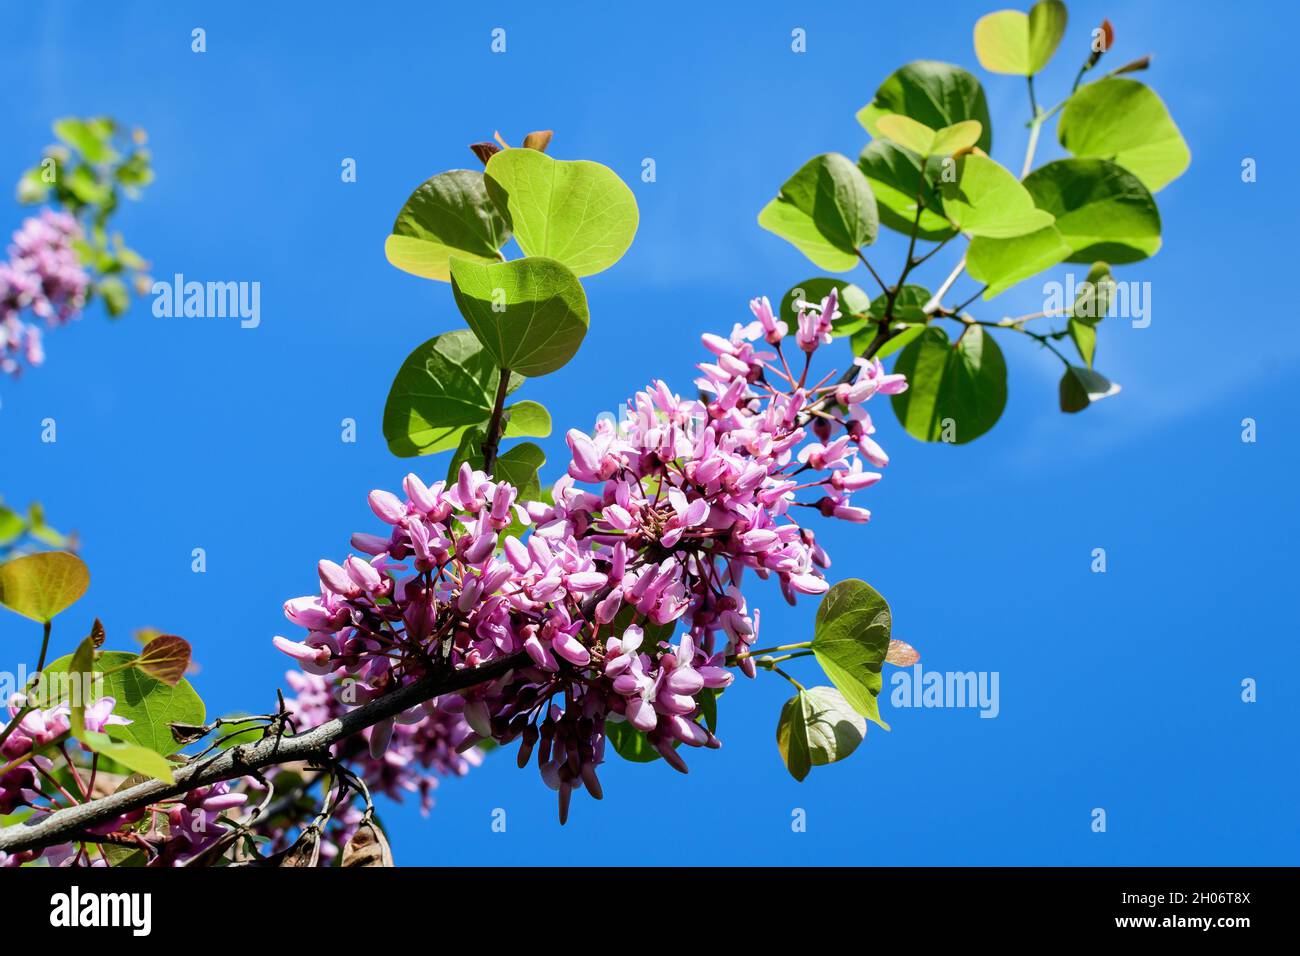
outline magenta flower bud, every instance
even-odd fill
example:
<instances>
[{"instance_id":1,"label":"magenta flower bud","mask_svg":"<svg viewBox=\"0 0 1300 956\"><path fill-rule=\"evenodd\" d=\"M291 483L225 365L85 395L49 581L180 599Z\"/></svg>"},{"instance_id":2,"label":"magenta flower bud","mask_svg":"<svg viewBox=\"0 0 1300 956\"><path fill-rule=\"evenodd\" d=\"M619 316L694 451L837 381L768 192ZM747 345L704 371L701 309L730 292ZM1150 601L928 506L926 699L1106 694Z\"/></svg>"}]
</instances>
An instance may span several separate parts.
<instances>
[{"instance_id":1,"label":"magenta flower bud","mask_svg":"<svg viewBox=\"0 0 1300 956\"><path fill-rule=\"evenodd\" d=\"M864 456L876 467L886 467L889 462L889 457L879 445L869 436L864 433L857 437L858 446Z\"/></svg>"},{"instance_id":2,"label":"magenta flower bud","mask_svg":"<svg viewBox=\"0 0 1300 956\"><path fill-rule=\"evenodd\" d=\"M701 673L690 667L681 666L670 672L665 681L666 687L675 694L686 695L692 697L704 687L704 679Z\"/></svg>"},{"instance_id":3,"label":"magenta flower bud","mask_svg":"<svg viewBox=\"0 0 1300 956\"><path fill-rule=\"evenodd\" d=\"M571 590L582 592L588 592L600 589L606 584L608 579L605 574L593 571L574 572L567 576L566 583Z\"/></svg>"},{"instance_id":4,"label":"magenta flower bud","mask_svg":"<svg viewBox=\"0 0 1300 956\"><path fill-rule=\"evenodd\" d=\"M431 491L415 473L409 473L403 481L403 488L413 505L422 512L428 513L436 510L439 505L437 494Z\"/></svg>"},{"instance_id":5,"label":"magenta flower bud","mask_svg":"<svg viewBox=\"0 0 1300 956\"><path fill-rule=\"evenodd\" d=\"M621 696L630 697L639 692L642 681L636 675L629 673L620 673L616 670L611 670L607 665L606 676L612 676L617 675L613 681L613 689ZM625 656L611 659L607 664L613 664L617 662L622 662L621 670L625 670L630 665L631 659Z\"/></svg>"},{"instance_id":6,"label":"magenta flower bud","mask_svg":"<svg viewBox=\"0 0 1300 956\"><path fill-rule=\"evenodd\" d=\"M362 590L371 593L381 590L384 580L380 572L368 562L350 555L345 561L343 567L350 579Z\"/></svg>"},{"instance_id":7,"label":"magenta flower bud","mask_svg":"<svg viewBox=\"0 0 1300 956\"><path fill-rule=\"evenodd\" d=\"M322 559L318 564L318 574L322 584L327 589L344 597L354 597L360 594L361 590L349 576L343 567L331 561Z\"/></svg>"},{"instance_id":8,"label":"magenta flower bud","mask_svg":"<svg viewBox=\"0 0 1300 956\"><path fill-rule=\"evenodd\" d=\"M734 676L728 669L714 665L703 665L698 670L704 686L715 689L725 688L733 682Z\"/></svg>"},{"instance_id":9,"label":"magenta flower bud","mask_svg":"<svg viewBox=\"0 0 1300 956\"><path fill-rule=\"evenodd\" d=\"M306 644L291 641L281 636L274 636L273 641L274 647L303 664L313 663L322 665L330 661L330 653L328 648L311 647Z\"/></svg>"},{"instance_id":10,"label":"magenta flower bud","mask_svg":"<svg viewBox=\"0 0 1300 956\"><path fill-rule=\"evenodd\" d=\"M241 806L249 800L249 794L242 792L227 792L208 796L201 801L202 808L210 812L219 813Z\"/></svg>"},{"instance_id":11,"label":"magenta flower bud","mask_svg":"<svg viewBox=\"0 0 1300 956\"><path fill-rule=\"evenodd\" d=\"M595 616L598 623L605 624L612 622L618 614L622 604L623 596L620 590L616 589L596 604Z\"/></svg>"},{"instance_id":12,"label":"magenta flower bud","mask_svg":"<svg viewBox=\"0 0 1300 956\"><path fill-rule=\"evenodd\" d=\"M491 531L487 531L480 534L471 541L468 547L461 556L462 561L471 564L477 564L490 556L496 547L497 539L497 534Z\"/></svg>"},{"instance_id":13,"label":"magenta flower bud","mask_svg":"<svg viewBox=\"0 0 1300 956\"><path fill-rule=\"evenodd\" d=\"M829 590L829 584L823 577L810 573L790 574L787 579L792 589L798 593L813 595L823 594Z\"/></svg>"},{"instance_id":14,"label":"magenta flower bud","mask_svg":"<svg viewBox=\"0 0 1300 956\"><path fill-rule=\"evenodd\" d=\"M456 603L457 609L462 613L468 613L478 601L481 593L481 579L474 577L466 577Z\"/></svg>"},{"instance_id":15,"label":"magenta flower bud","mask_svg":"<svg viewBox=\"0 0 1300 956\"><path fill-rule=\"evenodd\" d=\"M593 798L599 800L603 799L603 789L598 778L596 771L596 767L594 763L584 763L580 771L582 780L588 791Z\"/></svg>"},{"instance_id":16,"label":"magenta flower bud","mask_svg":"<svg viewBox=\"0 0 1300 956\"><path fill-rule=\"evenodd\" d=\"M558 671L558 664L551 652L541 642L535 633L525 639L523 647L538 667L550 672Z\"/></svg>"},{"instance_id":17,"label":"magenta flower bud","mask_svg":"<svg viewBox=\"0 0 1300 956\"><path fill-rule=\"evenodd\" d=\"M369 494L368 499L371 509L379 519L391 525L399 525L405 519L407 512L406 506L392 492L376 489Z\"/></svg>"},{"instance_id":18,"label":"magenta flower bud","mask_svg":"<svg viewBox=\"0 0 1300 956\"><path fill-rule=\"evenodd\" d=\"M351 547L366 554L377 555L388 551L390 544L390 539L370 534L354 533L350 540Z\"/></svg>"},{"instance_id":19,"label":"magenta flower bud","mask_svg":"<svg viewBox=\"0 0 1300 956\"><path fill-rule=\"evenodd\" d=\"M492 738L493 734L487 705L481 700L476 699L467 701L464 706L464 717L474 731L480 736L486 739Z\"/></svg>"},{"instance_id":20,"label":"magenta flower bud","mask_svg":"<svg viewBox=\"0 0 1300 956\"><path fill-rule=\"evenodd\" d=\"M871 512L867 509L853 506L843 505L837 505L833 508L832 515L840 519L858 523L865 523L869 521L871 517Z\"/></svg>"},{"instance_id":21,"label":"magenta flower bud","mask_svg":"<svg viewBox=\"0 0 1300 956\"><path fill-rule=\"evenodd\" d=\"M286 617L292 622L310 630L333 630L333 621L331 616L321 604L319 598L312 596L308 596L289 600L284 606Z\"/></svg>"},{"instance_id":22,"label":"magenta flower bud","mask_svg":"<svg viewBox=\"0 0 1300 956\"><path fill-rule=\"evenodd\" d=\"M698 724L682 716L674 716L669 719L667 726L670 732L678 739L691 746L703 746L707 741L709 736L706 730Z\"/></svg>"},{"instance_id":23,"label":"magenta flower bud","mask_svg":"<svg viewBox=\"0 0 1300 956\"><path fill-rule=\"evenodd\" d=\"M502 543L505 556L516 572L523 574L531 567L532 563L529 551L515 536L511 535L504 538Z\"/></svg>"},{"instance_id":24,"label":"magenta flower bud","mask_svg":"<svg viewBox=\"0 0 1300 956\"><path fill-rule=\"evenodd\" d=\"M650 703L639 697L633 697L628 700L625 711L626 719L636 728L644 732L648 732L654 730L658 722L658 714Z\"/></svg>"},{"instance_id":25,"label":"magenta flower bud","mask_svg":"<svg viewBox=\"0 0 1300 956\"><path fill-rule=\"evenodd\" d=\"M566 632L560 631L552 642L552 650L566 660L576 666L584 666L589 663L591 659L590 654L586 647L574 637Z\"/></svg>"},{"instance_id":26,"label":"magenta flower bud","mask_svg":"<svg viewBox=\"0 0 1300 956\"><path fill-rule=\"evenodd\" d=\"M582 481L596 481L600 470L600 457L593 441L588 435L576 429L570 429L566 434L566 441L572 453L572 459L568 471L573 478Z\"/></svg>"},{"instance_id":27,"label":"magenta flower bud","mask_svg":"<svg viewBox=\"0 0 1300 956\"><path fill-rule=\"evenodd\" d=\"M502 562L495 562L485 575L483 575L481 593L485 595L492 595L513 578L515 571L509 564Z\"/></svg>"},{"instance_id":28,"label":"magenta flower bud","mask_svg":"<svg viewBox=\"0 0 1300 956\"><path fill-rule=\"evenodd\" d=\"M517 496L516 489L509 484L504 483L497 486L493 496L490 517L494 527L503 528L510 523L512 515L512 507Z\"/></svg>"},{"instance_id":29,"label":"magenta flower bud","mask_svg":"<svg viewBox=\"0 0 1300 956\"><path fill-rule=\"evenodd\" d=\"M665 739L655 742L655 747L663 757L668 765L684 774L688 773L689 769L683 759L676 751L669 740Z\"/></svg>"}]
</instances>

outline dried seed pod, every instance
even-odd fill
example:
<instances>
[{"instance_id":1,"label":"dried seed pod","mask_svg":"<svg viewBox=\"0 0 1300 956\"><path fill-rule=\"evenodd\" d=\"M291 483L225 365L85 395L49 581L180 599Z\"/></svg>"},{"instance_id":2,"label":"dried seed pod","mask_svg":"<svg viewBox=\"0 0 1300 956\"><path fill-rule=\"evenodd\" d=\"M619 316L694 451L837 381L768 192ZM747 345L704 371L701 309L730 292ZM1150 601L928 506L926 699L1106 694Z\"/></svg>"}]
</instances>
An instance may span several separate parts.
<instances>
[{"instance_id":1,"label":"dried seed pod","mask_svg":"<svg viewBox=\"0 0 1300 956\"><path fill-rule=\"evenodd\" d=\"M319 866L321 832L319 827L313 824L306 827L295 842L285 852L278 863L278 867L315 867Z\"/></svg>"},{"instance_id":2,"label":"dried seed pod","mask_svg":"<svg viewBox=\"0 0 1300 956\"><path fill-rule=\"evenodd\" d=\"M370 814L366 814L356 832L343 849L341 863L342 867L393 867L394 863L388 841Z\"/></svg>"}]
</instances>

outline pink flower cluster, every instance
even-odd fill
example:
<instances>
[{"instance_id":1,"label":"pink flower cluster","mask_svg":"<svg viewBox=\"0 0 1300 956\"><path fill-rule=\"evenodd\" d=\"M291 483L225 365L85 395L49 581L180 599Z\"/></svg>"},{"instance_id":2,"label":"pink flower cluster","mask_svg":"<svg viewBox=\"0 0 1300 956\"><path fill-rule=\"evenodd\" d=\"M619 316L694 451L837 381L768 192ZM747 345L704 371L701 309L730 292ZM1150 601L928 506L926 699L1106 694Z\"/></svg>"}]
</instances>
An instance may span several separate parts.
<instances>
[{"instance_id":1,"label":"pink flower cluster","mask_svg":"<svg viewBox=\"0 0 1300 956\"><path fill-rule=\"evenodd\" d=\"M401 495L374 490L368 500L387 533L353 535L354 554L341 563L319 562L320 593L286 602L286 616L309 632L302 642L276 637L275 644L318 680L298 682L300 713L322 718L336 711L321 695L336 695L343 680L357 704L420 677L518 655L518 665L498 679L434 701L370 730L366 778L399 790L412 752L464 753L479 740L520 741L519 765L535 758L544 781L559 793L561 822L576 788L601 798L598 772L611 734L639 733L676 769L687 771L677 746L717 747L720 743L702 722L702 696L729 685L734 665L751 677L759 617L742 590L748 577L774 580L787 600L826 592L828 557L798 517L801 511L861 523L871 516L852 496L879 480L886 458L864 405L875 394L895 394L907 388L902 376L886 374L878 361L858 361L851 375L810 382L812 355L830 339L838 304L834 292L819 304L801 303L795 340L802 358L792 367L782 348L789 331L764 298L751 303L755 321L702 339L712 358L699 366L699 398L681 398L660 380L632 398L622 422L601 420L592 435L573 430L566 437L572 457L547 502L520 502L514 487L463 464L454 481L430 484L408 474ZM454 762L436 759L421 765L443 771Z\"/></svg>"},{"instance_id":2,"label":"pink flower cluster","mask_svg":"<svg viewBox=\"0 0 1300 956\"><path fill-rule=\"evenodd\" d=\"M44 359L40 326L21 317L26 310L51 328L69 322L84 308L90 279L80 262L72 243L81 237L81 227L71 215L46 209L39 216L29 217L13 236L8 262L0 262L0 374L18 375L23 361L32 366L40 365Z\"/></svg>"}]
</instances>

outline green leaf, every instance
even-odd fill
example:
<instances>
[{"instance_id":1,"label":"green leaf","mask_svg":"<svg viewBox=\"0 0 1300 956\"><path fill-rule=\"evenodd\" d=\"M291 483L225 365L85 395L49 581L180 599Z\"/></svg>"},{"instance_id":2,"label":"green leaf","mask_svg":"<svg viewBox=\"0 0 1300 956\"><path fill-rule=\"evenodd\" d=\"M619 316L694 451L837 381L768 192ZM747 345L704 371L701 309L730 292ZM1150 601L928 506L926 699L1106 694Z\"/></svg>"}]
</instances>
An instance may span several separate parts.
<instances>
[{"instance_id":1,"label":"green leaf","mask_svg":"<svg viewBox=\"0 0 1300 956\"><path fill-rule=\"evenodd\" d=\"M967 120L977 120L982 126L977 146L988 153L991 148L991 125L986 99L978 79L967 71L955 65L934 61L914 61L899 69L889 76L877 91L871 103L857 112L857 120L874 137L881 136L876 122L881 116L891 113L901 114L937 130Z\"/></svg>"},{"instance_id":2,"label":"green leaf","mask_svg":"<svg viewBox=\"0 0 1300 956\"><path fill-rule=\"evenodd\" d=\"M967 254L967 271L974 278L989 285L983 296L985 300L990 299L1016 284L1065 260L1072 252L1054 224L1032 233L1007 239L977 237L971 241Z\"/></svg>"},{"instance_id":3,"label":"green leaf","mask_svg":"<svg viewBox=\"0 0 1300 956\"><path fill-rule=\"evenodd\" d=\"M450 256L493 262L501 260L499 250L510 237L509 225L488 196L483 173L470 170L454 170L431 177L412 193L399 213L385 245L385 253L390 263L402 270L422 277L445 281L450 280Z\"/></svg>"},{"instance_id":4,"label":"green leaf","mask_svg":"<svg viewBox=\"0 0 1300 956\"><path fill-rule=\"evenodd\" d=\"M1067 21L1067 9L1060 0L1040 0L1031 9L1028 15L1018 10L1003 10L981 17L974 27L974 46L981 65L991 72L1014 75L1030 76L1038 73L1051 59L1064 33Z\"/></svg>"},{"instance_id":5,"label":"green leaf","mask_svg":"<svg viewBox=\"0 0 1300 956\"><path fill-rule=\"evenodd\" d=\"M90 679L80 676L94 674L95 646L93 636L87 636L78 646L71 657L68 672L78 682L77 687L90 687ZM79 736L85 731L84 716L85 707L88 702L81 693L72 695L70 702L70 726L74 736Z\"/></svg>"},{"instance_id":6,"label":"green leaf","mask_svg":"<svg viewBox=\"0 0 1300 956\"><path fill-rule=\"evenodd\" d=\"M876 122L879 133L890 141L924 157L931 156L936 131L928 126L904 115L891 113L880 116Z\"/></svg>"},{"instance_id":7,"label":"green leaf","mask_svg":"<svg viewBox=\"0 0 1300 956\"><path fill-rule=\"evenodd\" d=\"M630 723L623 721L618 722L607 721L605 728L606 739L618 755L629 761L637 763L647 763L663 758L658 750L648 742L645 734Z\"/></svg>"},{"instance_id":8,"label":"green leaf","mask_svg":"<svg viewBox=\"0 0 1300 956\"><path fill-rule=\"evenodd\" d=\"M861 170L842 154L830 153L814 157L784 183L778 196L763 209L758 220L762 227L792 243L820 268L840 272L847 271L858 264L858 248L874 242L878 229L878 214L874 197Z\"/></svg>"},{"instance_id":9,"label":"green leaf","mask_svg":"<svg viewBox=\"0 0 1300 956\"><path fill-rule=\"evenodd\" d=\"M906 235L911 235L913 225L917 224L917 238L928 241L941 241L955 235L957 231L943 214L941 200L935 187L941 176L943 157L931 156L926 164L927 180L923 196L924 209L917 223L917 196L921 189L921 158L914 153L886 140L876 138L861 153L858 162L877 201L879 218L882 225Z\"/></svg>"},{"instance_id":10,"label":"green leaf","mask_svg":"<svg viewBox=\"0 0 1300 956\"><path fill-rule=\"evenodd\" d=\"M777 745L788 770L796 780L803 781L813 766L821 766L847 758L858 746L866 735L866 722L849 705L842 694L834 688L822 686L799 691L783 706L777 730Z\"/></svg>"},{"instance_id":11,"label":"green leaf","mask_svg":"<svg viewBox=\"0 0 1300 956\"><path fill-rule=\"evenodd\" d=\"M1130 171L1152 192L1158 191L1182 174L1190 166L1191 156L1186 143L1160 97L1149 87L1138 81L1125 78L1108 78L1083 86L1069 100L1059 120L1058 136L1062 146L1077 157L1109 159Z\"/></svg>"},{"instance_id":12,"label":"green leaf","mask_svg":"<svg viewBox=\"0 0 1300 956\"><path fill-rule=\"evenodd\" d=\"M1081 357L1087 366L1091 367L1095 356L1096 336L1096 327L1073 317L1069 317L1067 325L1068 331Z\"/></svg>"},{"instance_id":13,"label":"green leaf","mask_svg":"<svg viewBox=\"0 0 1300 956\"><path fill-rule=\"evenodd\" d=\"M588 308L585 293L577 277L563 264L550 258L532 257L489 265L453 258L451 269L453 290L457 305L472 330L500 367L527 376L538 376L553 372L568 362L578 350L588 328ZM526 151L544 157L533 149Z\"/></svg>"},{"instance_id":14,"label":"green leaf","mask_svg":"<svg viewBox=\"0 0 1300 956\"><path fill-rule=\"evenodd\" d=\"M977 120L967 120L936 130L901 114L884 114L877 119L877 127L883 135L896 144L924 157L949 155L972 146L978 141L983 127Z\"/></svg>"},{"instance_id":15,"label":"green leaf","mask_svg":"<svg viewBox=\"0 0 1300 956\"><path fill-rule=\"evenodd\" d=\"M85 120L72 117L58 120L53 125L53 131L60 140L77 150L87 162L93 164L110 163L116 160L117 155L110 145L113 129L112 121L105 118L98 118Z\"/></svg>"},{"instance_id":16,"label":"green leaf","mask_svg":"<svg viewBox=\"0 0 1300 956\"><path fill-rule=\"evenodd\" d=\"M1090 263L1100 259L1113 263L1128 263L1153 255L1160 247L1161 221L1152 195L1136 176L1111 161L1098 159L1066 159L1052 162L1032 172L1023 183L1038 206L1056 217L1055 225L1072 251L1067 261Z\"/></svg>"},{"instance_id":17,"label":"green leaf","mask_svg":"<svg viewBox=\"0 0 1300 956\"><path fill-rule=\"evenodd\" d=\"M121 652L103 652L94 662L94 672L104 675L102 681L96 682L99 695L115 698L114 714L132 720L132 724L113 727L113 733L123 740L134 743L165 756L176 751L180 745L173 739L170 728L171 723L200 725L204 723L205 709L202 701L188 681L182 679L173 688L137 670L138 655ZM73 673L73 659L71 655L56 660L46 668L47 675ZM62 682L50 682L55 688Z\"/></svg>"},{"instance_id":18,"label":"green leaf","mask_svg":"<svg viewBox=\"0 0 1300 956\"><path fill-rule=\"evenodd\" d=\"M950 344L946 330L932 326L899 353L894 372L908 375L909 389L892 397L892 405L899 420L910 434L925 441L946 441L961 444L974 440L994 426L1005 407L1007 394L1005 361L997 344L979 325L967 326L956 346Z\"/></svg>"},{"instance_id":19,"label":"green leaf","mask_svg":"<svg viewBox=\"0 0 1300 956\"><path fill-rule=\"evenodd\" d=\"M501 375L496 362L472 331L462 329L439 335L421 344L405 359L393 382L384 408L383 431L391 451L400 458L431 454L456 447L467 427L489 421ZM538 431L542 421L532 409L525 411L506 434L542 437L549 433L550 423L546 415L545 431ZM523 375L513 374L508 384L507 395L515 390L525 381Z\"/></svg>"},{"instance_id":20,"label":"green leaf","mask_svg":"<svg viewBox=\"0 0 1300 956\"><path fill-rule=\"evenodd\" d=\"M1063 412L1074 413L1082 410L1092 403L1121 392L1121 386L1112 382L1090 368L1068 366L1062 377L1059 387L1059 395L1060 407Z\"/></svg>"},{"instance_id":21,"label":"green leaf","mask_svg":"<svg viewBox=\"0 0 1300 956\"><path fill-rule=\"evenodd\" d=\"M75 737L95 752L119 762L132 771L170 783L174 782L171 765L161 753L126 740L114 739L107 734L83 729ZM121 732L120 736L126 736L129 727L113 726L113 732Z\"/></svg>"},{"instance_id":22,"label":"green leaf","mask_svg":"<svg viewBox=\"0 0 1300 956\"><path fill-rule=\"evenodd\" d=\"M1035 206L1034 198L1011 172L986 156L970 153L957 160L957 180L942 184L943 209L948 218L970 235L995 238L1008 238L1028 234L1050 226L1053 220L1052 215Z\"/></svg>"},{"instance_id":23,"label":"green leaf","mask_svg":"<svg viewBox=\"0 0 1300 956\"><path fill-rule=\"evenodd\" d=\"M7 507L0 505L0 547L6 546L26 532L27 524L21 515Z\"/></svg>"},{"instance_id":24,"label":"green leaf","mask_svg":"<svg viewBox=\"0 0 1300 956\"><path fill-rule=\"evenodd\" d=\"M698 697L700 714L709 732L716 734L718 720L717 699L722 692L714 688L704 687L697 696Z\"/></svg>"},{"instance_id":25,"label":"green leaf","mask_svg":"<svg viewBox=\"0 0 1300 956\"><path fill-rule=\"evenodd\" d=\"M95 290L104 300L107 311L111 317L119 317L128 310L130 302L130 294L125 284L119 276L111 275L98 281L95 286Z\"/></svg>"},{"instance_id":26,"label":"green leaf","mask_svg":"<svg viewBox=\"0 0 1300 956\"><path fill-rule=\"evenodd\" d=\"M889 647L891 614L888 604L871 586L861 580L851 579L836 583L824 597L817 612L811 649L827 675L856 712L889 729L879 716L877 697L881 689L881 670Z\"/></svg>"},{"instance_id":27,"label":"green leaf","mask_svg":"<svg viewBox=\"0 0 1300 956\"><path fill-rule=\"evenodd\" d=\"M489 159L485 172L488 191L498 208L504 210L520 247L527 256L544 256L560 261L580 277L599 273L619 260L630 246L640 218L634 194L610 168L590 161L561 161L530 147L500 150Z\"/></svg>"},{"instance_id":28,"label":"green leaf","mask_svg":"<svg viewBox=\"0 0 1300 956\"><path fill-rule=\"evenodd\" d=\"M89 585L89 575L85 564L74 555L61 551L49 551L16 558L0 566L0 603L19 614L42 623L48 622L82 596Z\"/></svg>"},{"instance_id":29,"label":"green leaf","mask_svg":"<svg viewBox=\"0 0 1300 956\"><path fill-rule=\"evenodd\" d=\"M803 281L794 286L783 295L778 308L778 316L793 330L797 327L798 311L794 304L799 301L818 303L834 289L838 292L838 307L843 317L836 321L833 331L835 335L851 334L863 325L872 304L870 298L860 287L847 281L826 277L814 277Z\"/></svg>"}]
</instances>

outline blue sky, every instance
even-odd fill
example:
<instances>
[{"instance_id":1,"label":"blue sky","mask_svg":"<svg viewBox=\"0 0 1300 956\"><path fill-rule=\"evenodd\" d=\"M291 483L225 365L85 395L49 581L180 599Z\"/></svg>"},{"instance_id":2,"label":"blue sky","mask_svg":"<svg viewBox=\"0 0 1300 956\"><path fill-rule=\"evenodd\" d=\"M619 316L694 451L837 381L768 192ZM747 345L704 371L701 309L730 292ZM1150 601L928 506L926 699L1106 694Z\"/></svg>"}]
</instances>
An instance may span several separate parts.
<instances>
[{"instance_id":1,"label":"blue sky","mask_svg":"<svg viewBox=\"0 0 1300 956\"><path fill-rule=\"evenodd\" d=\"M0 389L0 490L10 504L40 498L54 524L79 530L93 578L90 594L57 622L56 651L67 652L97 614L119 647L146 624L189 637L204 668L194 680L213 712L267 707L287 665L269 638L291 631L280 603L314 588L316 560L345 556L348 533L372 528L365 492L397 485L410 466L388 453L378 425L389 382L407 351L433 334L461 326L447 286L399 273L384 261L382 242L406 194L431 173L474 164L467 142L553 127L553 155L605 162L635 188L642 227L626 259L587 283L593 324L576 361L520 393L547 404L560 428L545 446L558 461L564 427L585 427L654 376L687 390L701 331L730 329L753 294L776 296L819 270L754 222L759 209L806 158L833 149L854 157L867 140L853 116L893 68L920 57L959 62L982 77L994 117L994 156L1010 166L1024 153L1024 84L978 71L969 37L974 20L996 4L871 5L747 5L743 16L699 4L575 6L570 13L508 2L483 13L422 3L351 5L307 16L288 4L29 4L0 34L1 186L37 159L55 117L106 113L148 129L159 179L119 224L159 277L261 282L262 325L246 330L230 319L155 318L144 301L116 323L98 311L47 337L48 365ZM1149 74L1192 147L1192 169L1159 195L1165 248L1118 277L1152 283L1152 325L1103 322L1097 364L1126 390L1076 417L1055 410L1059 363L1026 341L1001 341L1010 367L1010 404L994 431L966 447L921 445L881 409L881 438L894 460L867 497L873 523L820 530L840 576L868 579L892 602L896 635L920 647L927 670L998 672L1001 711L884 708L893 733L873 730L854 757L795 784L780 765L773 734L787 685L771 675L728 692L721 712L722 751L692 754L689 778L658 764L606 766L604 803L581 798L561 830L550 791L500 753L466 779L446 782L428 820L410 806L383 809L401 863L1257 864L1297 861L1294 588L1297 328L1283 283L1296 272L1286 228L1298 212L1289 166L1298 142L1269 101L1289 86L1295 14L1273 4L1071 3L1070 31L1039 89L1044 104L1066 93L1093 25L1108 14L1118 31L1111 66L1154 50ZM789 608L771 591L761 595L765 638L805 640L816 606ZM997 298L977 314L990 320L1042 309L1041 279ZM34 636L12 614L0 618L0 639L15 664ZM7 185L0 193L0 227L8 234L23 217ZM890 236L870 256L894 272L903 248ZM935 286L953 261L942 258L918 278ZM58 443L41 444L39 422L57 419ZM358 420L358 443L339 441L342 418ZM190 52L191 28L206 28L208 52ZM208 573L190 572L193 547L207 549ZM507 53L489 52L492 28L506 28ZM357 159L358 182L340 182L342 158ZM1244 157L1258 160L1258 183L1240 182ZM1240 441L1244 417L1258 421L1258 442ZM807 53L790 52L794 27L807 30ZM1242 679L1258 681L1258 702L1241 702ZM1096 547L1107 549L1107 573L1089 571ZM656 160L657 182L639 180L644 157ZM507 810L506 833L491 832L493 809ZM807 811L807 833L791 832L794 809ZM1089 827L1097 807L1107 811L1107 833ZM446 468L440 459L414 462L426 475ZM1049 132L1040 158L1059 152Z\"/></svg>"}]
</instances>

